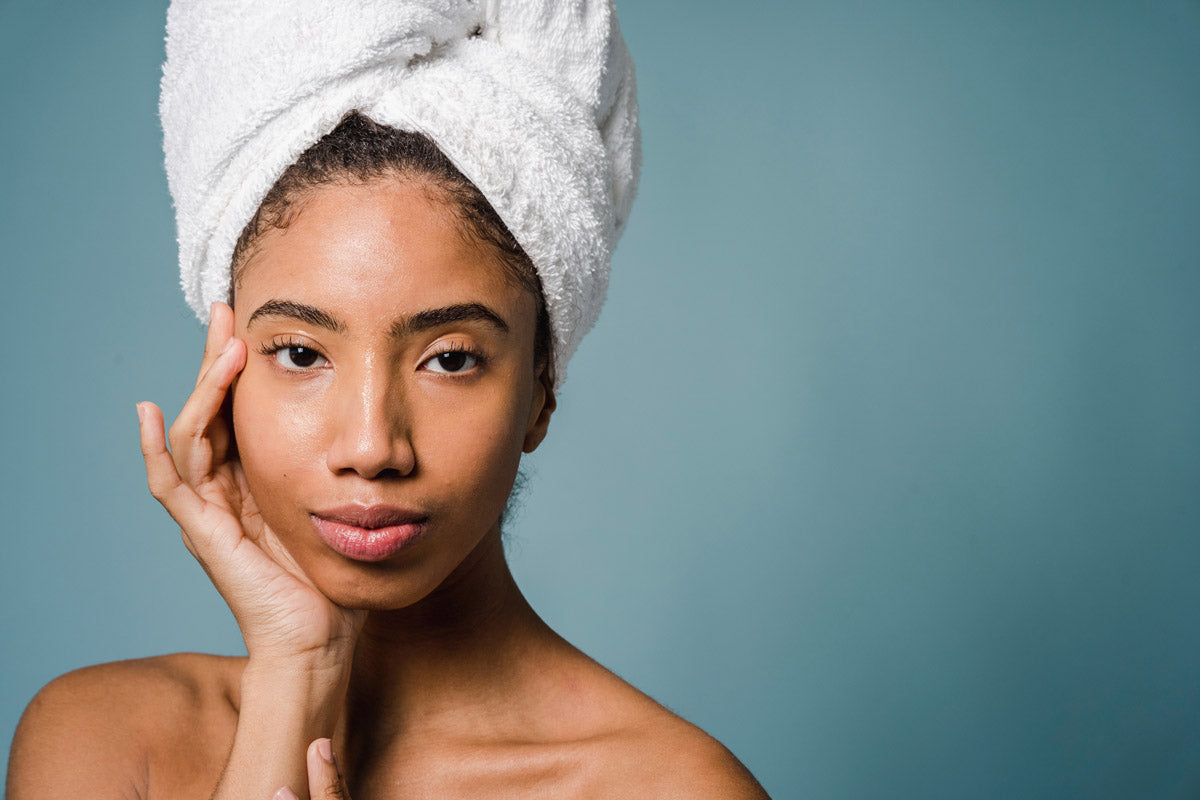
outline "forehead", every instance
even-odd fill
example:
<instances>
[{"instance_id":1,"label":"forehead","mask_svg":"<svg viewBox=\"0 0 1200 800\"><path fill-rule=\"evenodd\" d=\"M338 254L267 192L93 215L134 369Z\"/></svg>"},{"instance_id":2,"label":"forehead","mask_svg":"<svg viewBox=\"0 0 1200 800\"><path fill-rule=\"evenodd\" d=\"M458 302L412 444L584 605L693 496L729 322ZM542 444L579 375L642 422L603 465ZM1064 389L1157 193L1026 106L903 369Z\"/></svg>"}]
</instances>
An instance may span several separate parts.
<instances>
[{"instance_id":1,"label":"forehead","mask_svg":"<svg viewBox=\"0 0 1200 800\"><path fill-rule=\"evenodd\" d=\"M236 286L235 309L240 320L262 301L281 298L341 311L348 321L390 318L423 309L467 302L485 302L514 316L535 315L534 300L509 279L505 269L492 250L464 234L454 208L440 198L440 191L422 179L388 178L369 183L333 183L312 189L302 198L288 227L268 230L258 242L255 254L246 265Z\"/></svg>"}]
</instances>

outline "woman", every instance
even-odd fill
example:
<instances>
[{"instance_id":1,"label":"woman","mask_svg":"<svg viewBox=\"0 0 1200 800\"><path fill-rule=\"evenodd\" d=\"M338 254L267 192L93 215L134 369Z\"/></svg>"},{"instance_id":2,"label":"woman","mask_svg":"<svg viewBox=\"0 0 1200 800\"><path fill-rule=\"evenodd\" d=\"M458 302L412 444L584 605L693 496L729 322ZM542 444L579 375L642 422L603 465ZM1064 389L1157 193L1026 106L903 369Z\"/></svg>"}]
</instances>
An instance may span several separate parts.
<instances>
[{"instance_id":1,"label":"woman","mask_svg":"<svg viewBox=\"0 0 1200 800\"><path fill-rule=\"evenodd\" d=\"M719 743L635 690L558 637L525 602L505 563L500 526L522 453L534 451L548 431L565 362L599 309L611 246L620 232L636 180L636 120L630 67L610 7L551 3L495 7L365 3L343 20L318 7L245 11L245 19L218 19L202 4L172 6L163 99L168 168L179 216L182 273L193 306L211 298L208 339L195 390L166 437L156 405L137 407L149 485L234 613L246 643L245 659L188 654L92 667L55 680L34 699L16 735L9 778L10 797L556 797L764 797L757 783ZM277 58L264 63L239 37L266 33Z\"/></svg>"}]
</instances>

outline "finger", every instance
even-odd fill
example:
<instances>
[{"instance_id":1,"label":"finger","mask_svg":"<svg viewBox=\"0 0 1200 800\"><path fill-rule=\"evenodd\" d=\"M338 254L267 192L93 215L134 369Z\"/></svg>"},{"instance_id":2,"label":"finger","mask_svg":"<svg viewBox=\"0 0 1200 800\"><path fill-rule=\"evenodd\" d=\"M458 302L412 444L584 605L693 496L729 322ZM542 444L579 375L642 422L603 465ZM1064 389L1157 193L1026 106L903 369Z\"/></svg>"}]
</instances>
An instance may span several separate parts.
<instances>
[{"instance_id":1,"label":"finger","mask_svg":"<svg viewBox=\"0 0 1200 800\"><path fill-rule=\"evenodd\" d=\"M205 374L219 356L227 341L233 336L234 328L233 312L230 306L222 302L213 302L210 306L210 316L201 366L197 375L196 385L199 385Z\"/></svg>"},{"instance_id":2,"label":"finger","mask_svg":"<svg viewBox=\"0 0 1200 800\"><path fill-rule=\"evenodd\" d=\"M310 743L307 753L307 763L309 783L310 800L349 800L349 796L332 753L331 739L323 738Z\"/></svg>"},{"instance_id":3,"label":"finger","mask_svg":"<svg viewBox=\"0 0 1200 800\"><path fill-rule=\"evenodd\" d=\"M235 338L230 338L221 352L202 378L171 427L170 436L171 449L176 465L185 479L194 484L203 479L211 471L214 455L214 424L218 419L229 388L237 374L245 364L246 352L245 343ZM223 440L217 444L222 448L227 443Z\"/></svg>"},{"instance_id":4,"label":"finger","mask_svg":"<svg viewBox=\"0 0 1200 800\"><path fill-rule=\"evenodd\" d=\"M296 794L288 787L284 786L279 789L273 796L273 800L299 800Z\"/></svg>"},{"instance_id":5,"label":"finger","mask_svg":"<svg viewBox=\"0 0 1200 800\"><path fill-rule=\"evenodd\" d=\"M143 402L137 404L140 427L142 453L146 464L148 485L151 493L164 507L180 526L181 537L187 549L207 571L209 567L187 531L194 529L203 529L206 503L179 474L172 457L166 446L162 411L152 402Z\"/></svg>"},{"instance_id":6,"label":"finger","mask_svg":"<svg viewBox=\"0 0 1200 800\"><path fill-rule=\"evenodd\" d=\"M220 576L227 574L230 556L243 536L240 526L224 512L214 510L197 491L180 476L171 454L167 449L163 429L163 414L153 402L138 403L142 451L146 464L148 484L151 492L180 526L181 537L188 550L210 577L224 597L229 583ZM267 559L266 554L259 552L258 559Z\"/></svg>"},{"instance_id":7,"label":"finger","mask_svg":"<svg viewBox=\"0 0 1200 800\"><path fill-rule=\"evenodd\" d=\"M152 402L137 403L141 449L146 466L148 487L151 493L183 528L187 528L186 523L202 513L204 502L182 478L166 445L162 411Z\"/></svg>"}]
</instances>

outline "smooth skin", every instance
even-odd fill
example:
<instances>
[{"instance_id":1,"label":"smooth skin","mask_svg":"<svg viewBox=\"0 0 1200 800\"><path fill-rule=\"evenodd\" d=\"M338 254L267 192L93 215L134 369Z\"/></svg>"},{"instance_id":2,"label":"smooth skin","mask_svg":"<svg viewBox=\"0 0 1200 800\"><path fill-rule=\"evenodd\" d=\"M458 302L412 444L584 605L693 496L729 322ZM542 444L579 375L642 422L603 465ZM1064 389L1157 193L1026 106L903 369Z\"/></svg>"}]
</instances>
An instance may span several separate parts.
<instances>
[{"instance_id":1,"label":"smooth skin","mask_svg":"<svg viewBox=\"0 0 1200 800\"><path fill-rule=\"evenodd\" d=\"M534 451L546 434L556 401L548 377L534 362L535 300L507 277L489 249L467 237L437 189L420 179L388 177L366 184L340 183L313 190L288 228L267 233L239 280L234 307L215 303L196 390L165 437L161 411L150 402L137 407L150 490L180 525L183 539L232 610L245 640L248 658L182 654L92 667L63 676L46 686L29 705L14 739L7 786L9 800L65 798L405 798L764 798L762 787L724 747L588 658L552 631L521 596L506 563L498 523L523 453ZM347 504L400 506L425 515L424 535L382 562L361 562L333 550L317 533L310 514Z\"/></svg>"}]
</instances>

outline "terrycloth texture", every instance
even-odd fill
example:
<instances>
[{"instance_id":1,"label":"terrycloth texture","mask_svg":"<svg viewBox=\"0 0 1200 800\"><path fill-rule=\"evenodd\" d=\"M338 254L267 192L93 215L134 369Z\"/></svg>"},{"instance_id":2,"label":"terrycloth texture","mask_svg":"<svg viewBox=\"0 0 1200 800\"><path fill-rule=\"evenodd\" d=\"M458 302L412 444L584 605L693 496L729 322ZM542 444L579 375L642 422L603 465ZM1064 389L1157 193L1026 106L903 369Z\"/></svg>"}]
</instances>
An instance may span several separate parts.
<instances>
[{"instance_id":1,"label":"terrycloth texture","mask_svg":"<svg viewBox=\"0 0 1200 800\"><path fill-rule=\"evenodd\" d=\"M594 324L606 293L611 252L624 226L636 188L641 157L634 70L609 0L172 0L167 17L167 59L163 71L160 105L168 179L177 214L181 280L187 301L204 322L211 302L229 299L231 258L238 236L280 174L352 109L382 124L426 134L485 195L533 261L542 281L552 327L559 383L581 338Z\"/></svg>"}]
</instances>

